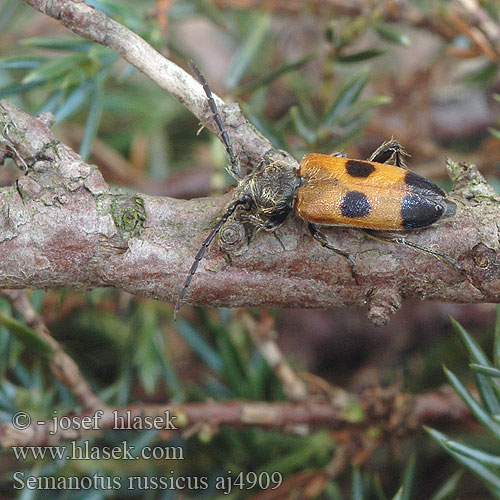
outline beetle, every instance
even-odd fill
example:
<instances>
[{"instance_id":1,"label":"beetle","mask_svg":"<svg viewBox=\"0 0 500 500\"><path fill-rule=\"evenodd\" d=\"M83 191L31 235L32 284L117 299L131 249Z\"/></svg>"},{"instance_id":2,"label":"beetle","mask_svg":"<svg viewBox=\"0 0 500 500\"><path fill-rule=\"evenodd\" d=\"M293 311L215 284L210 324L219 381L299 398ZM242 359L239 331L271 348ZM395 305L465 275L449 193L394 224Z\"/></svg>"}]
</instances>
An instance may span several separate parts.
<instances>
[{"instance_id":1,"label":"beetle","mask_svg":"<svg viewBox=\"0 0 500 500\"><path fill-rule=\"evenodd\" d=\"M274 231L283 224L289 214L294 211L305 221L312 236L319 244L345 258L350 266L353 278L358 282L358 276L355 263L347 252L334 247L318 226L340 226L361 228L377 239L404 244L442 259L468 277L461 265L450 257L411 242L400 236L393 238L384 236L383 231L408 231L429 227L443 218L454 216L457 206L448 199L445 192L430 180L409 170L404 163L404 150L396 140L385 142L366 161L347 158L342 152L331 155L312 153L304 156L298 169L284 162L262 160L252 172L244 177L206 78L191 61L190 67L203 88L230 161L227 170L237 181L232 201L206 238L197 253L178 296L174 312L175 318L194 275L207 249L226 221L233 216L239 221L270 232Z\"/></svg>"}]
</instances>

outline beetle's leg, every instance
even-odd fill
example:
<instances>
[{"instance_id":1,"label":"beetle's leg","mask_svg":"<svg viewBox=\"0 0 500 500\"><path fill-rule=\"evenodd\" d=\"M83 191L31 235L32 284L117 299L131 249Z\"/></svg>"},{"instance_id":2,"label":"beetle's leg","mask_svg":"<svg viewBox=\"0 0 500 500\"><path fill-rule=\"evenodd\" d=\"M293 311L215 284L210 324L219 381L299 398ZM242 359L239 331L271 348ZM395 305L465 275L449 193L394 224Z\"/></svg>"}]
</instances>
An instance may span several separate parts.
<instances>
[{"instance_id":1,"label":"beetle's leg","mask_svg":"<svg viewBox=\"0 0 500 500\"><path fill-rule=\"evenodd\" d=\"M370 156L369 161L381 163L387 163L392 164L398 167L408 169L404 161L404 156L408 156L408 154L396 140L392 139L389 141L385 142L375 150L373 154Z\"/></svg>"},{"instance_id":2,"label":"beetle's leg","mask_svg":"<svg viewBox=\"0 0 500 500\"><path fill-rule=\"evenodd\" d=\"M278 235L275 229L274 231L273 229L272 233L273 235L277 240L281 246L284 252L285 250L286 252L286 248L280 237Z\"/></svg>"},{"instance_id":3,"label":"beetle's leg","mask_svg":"<svg viewBox=\"0 0 500 500\"><path fill-rule=\"evenodd\" d=\"M329 156L342 158L346 158L347 157L346 153L342 150L343 151L337 151L330 154Z\"/></svg>"},{"instance_id":4,"label":"beetle's leg","mask_svg":"<svg viewBox=\"0 0 500 500\"><path fill-rule=\"evenodd\" d=\"M251 225L256 227L259 229L266 229L266 224L258 217L252 214L243 212L234 217L234 219L238 222L251 224Z\"/></svg>"},{"instance_id":5,"label":"beetle's leg","mask_svg":"<svg viewBox=\"0 0 500 500\"><path fill-rule=\"evenodd\" d=\"M260 217L252 214L243 212L237 215L234 219L239 222L246 223L250 224L258 229L262 229L266 231L275 231L282 223L278 224L267 221L263 221Z\"/></svg>"},{"instance_id":6,"label":"beetle's leg","mask_svg":"<svg viewBox=\"0 0 500 500\"><path fill-rule=\"evenodd\" d=\"M266 160L264 158L259 161L259 162L253 170L255 172L257 172L263 168L266 164Z\"/></svg>"},{"instance_id":7,"label":"beetle's leg","mask_svg":"<svg viewBox=\"0 0 500 500\"><path fill-rule=\"evenodd\" d=\"M322 246L332 251L345 258L349 264L351 269L351 273L353 278L358 285L359 283L359 279L355 263L354 262L349 254L332 246L329 242L327 237L317 226L312 223L308 223L308 227L311 234L314 239Z\"/></svg>"},{"instance_id":8,"label":"beetle's leg","mask_svg":"<svg viewBox=\"0 0 500 500\"><path fill-rule=\"evenodd\" d=\"M454 259L445 254L414 243L401 236L395 236L393 237L375 233L375 231L365 230L368 235L373 238L384 242L388 242L398 244L402 244L423 252L430 254L443 261L456 270L474 285L474 283L471 277L463 267Z\"/></svg>"},{"instance_id":9,"label":"beetle's leg","mask_svg":"<svg viewBox=\"0 0 500 500\"><path fill-rule=\"evenodd\" d=\"M280 227L275 224L263 222L259 217L252 214L244 213L235 217L235 220L242 223L247 223L255 227L258 231L262 229L269 232L272 232L273 235L277 240L284 251L287 249L276 232L276 228Z\"/></svg>"}]
</instances>

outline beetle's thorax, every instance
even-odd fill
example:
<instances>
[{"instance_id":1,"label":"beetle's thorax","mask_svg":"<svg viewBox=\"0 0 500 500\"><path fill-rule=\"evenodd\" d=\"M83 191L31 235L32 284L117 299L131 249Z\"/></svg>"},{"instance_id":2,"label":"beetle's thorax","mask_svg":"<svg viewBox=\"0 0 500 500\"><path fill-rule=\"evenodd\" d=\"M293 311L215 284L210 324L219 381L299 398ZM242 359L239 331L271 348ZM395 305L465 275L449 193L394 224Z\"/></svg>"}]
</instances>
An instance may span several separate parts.
<instances>
[{"instance_id":1,"label":"beetle's thorax","mask_svg":"<svg viewBox=\"0 0 500 500\"><path fill-rule=\"evenodd\" d=\"M241 199L246 198L248 211L253 217L253 222L267 230L273 230L280 226L293 208L296 195L300 182L296 169L283 162L278 161L268 164L264 163L261 167L241 180L238 187Z\"/></svg>"}]
</instances>

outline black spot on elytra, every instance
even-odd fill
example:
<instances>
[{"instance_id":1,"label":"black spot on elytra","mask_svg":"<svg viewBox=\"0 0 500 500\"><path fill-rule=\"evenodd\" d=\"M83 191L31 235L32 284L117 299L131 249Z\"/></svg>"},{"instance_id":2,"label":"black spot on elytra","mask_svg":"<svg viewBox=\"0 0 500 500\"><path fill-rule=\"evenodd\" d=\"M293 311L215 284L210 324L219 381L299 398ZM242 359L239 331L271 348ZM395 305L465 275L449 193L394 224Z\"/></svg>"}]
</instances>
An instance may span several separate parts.
<instances>
[{"instance_id":1,"label":"black spot on elytra","mask_svg":"<svg viewBox=\"0 0 500 500\"><path fill-rule=\"evenodd\" d=\"M416 229L429 226L438 220L443 216L444 209L443 206L428 198L416 194L412 194L407 196L403 199L401 207L402 223L403 228L408 229Z\"/></svg>"},{"instance_id":2,"label":"black spot on elytra","mask_svg":"<svg viewBox=\"0 0 500 500\"><path fill-rule=\"evenodd\" d=\"M446 195L444 191L432 182L426 178L411 171L407 171L405 178L405 183L410 187L412 192L422 195L437 195L441 197L445 198Z\"/></svg>"},{"instance_id":3,"label":"black spot on elytra","mask_svg":"<svg viewBox=\"0 0 500 500\"><path fill-rule=\"evenodd\" d=\"M346 160L346 170L348 174L354 177L358 177L365 178L369 176L376 168L369 162L358 160Z\"/></svg>"},{"instance_id":4,"label":"black spot on elytra","mask_svg":"<svg viewBox=\"0 0 500 500\"><path fill-rule=\"evenodd\" d=\"M357 191L350 191L345 194L342 200L341 205L341 212L344 217L353 218L364 217L370 214L371 208L370 204L365 194Z\"/></svg>"}]
</instances>

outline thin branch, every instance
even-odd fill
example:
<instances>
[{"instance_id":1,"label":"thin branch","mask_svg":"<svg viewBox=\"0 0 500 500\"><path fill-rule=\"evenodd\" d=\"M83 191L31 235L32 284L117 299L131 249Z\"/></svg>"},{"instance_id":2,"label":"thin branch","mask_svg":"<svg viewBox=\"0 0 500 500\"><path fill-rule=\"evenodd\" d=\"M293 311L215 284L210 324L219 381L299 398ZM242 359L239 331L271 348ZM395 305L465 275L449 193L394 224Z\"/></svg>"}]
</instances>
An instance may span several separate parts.
<instances>
[{"instance_id":1,"label":"thin branch","mask_svg":"<svg viewBox=\"0 0 500 500\"><path fill-rule=\"evenodd\" d=\"M217 433L220 426L230 426L234 428L254 427L281 430L290 432L326 428L341 431L350 431L359 436L373 426L379 426L381 430L393 436L401 436L420 429L421 425L463 421L470 418L470 412L456 394L434 393L412 396L378 389L367 391L359 397L351 396L338 402L321 402L309 400L298 403L262 403L238 401L155 405L144 404L119 408L104 407L94 411L71 416L72 426L54 425L54 420L34 422L25 430L17 429L12 423L0 422L0 448L25 445L36 446L72 441L91 435L96 436L102 431L153 428L170 432L177 431L190 434L191 427Z\"/></svg>"},{"instance_id":2,"label":"thin branch","mask_svg":"<svg viewBox=\"0 0 500 500\"><path fill-rule=\"evenodd\" d=\"M39 11L56 19L76 34L110 48L143 73L178 100L216 134L217 130L202 87L191 75L160 54L144 40L126 27L108 17L102 12L79 0L24 0ZM271 143L246 121L237 104L227 105L218 96L213 95L220 110L229 134L233 140L235 152L243 166L252 166L257 164L272 147ZM294 162L293 158L288 157L289 161Z\"/></svg>"},{"instance_id":3,"label":"thin branch","mask_svg":"<svg viewBox=\"0 0 500 500\"><path fill-rule=\"evenodd\" d=\"M40 336L39 337L49 344L55 349L50 359L50 366L56 378L68 388L79 400L82 406L83 412L91 412L101 408L105 407L104 403L94 394L90 386L81 373L76 363L64 350L60 343L54 339L41 317L32 306L25 293L20 290L2 290L0 294L7 298L18 312L25 320L27 325Z\"/></svg>"},{"instance_id":4,"label":"thin branch","mask_svg":"<svg viewBox=\"0 0 500 500\"><path fill-rule=\"evenodd\" d=\"M264 314L258 323L248 312L242 312L240 318L260 353L274 371L280 380L285 394L293 401L300 401L306 399L308 393L306 385L295 372L285 358L277 343L277 333L274 327L274 319L269 315Z\"/></svg>"},{"instance_id":5,"label":"thin branch","mask_svg":"<svg viewBox=\"0 0 500 500\"><path fill-rule=\"evenodd\" d=\"M141 195L122 195L110 190L95 166L85 164L78 155L55 139L45 122L31 117L7 102L0 102L0 151L28 167L28 174L19 178L15 187L0 189L0 289L60 287L86 289L101 286L112 286L143 296L174 302L179 287L207 231L231 200L231 194L219 198L185 201ZM268 233L258 233L249 243L241 223L229 221L220 236L219 247L213 244L193 281L186 302L216 306L324 307L369 304L371 319L382 324L400 305L403 297L458 302L498 302L500 298L500 276L498 258L498 197L473 166L450 164L457 185L453 193L458 205L458 215L438 226L412 233L408 238L419 245L437 249L458 261L473 279L473 283L442 261L404 246L375 241L356 229L334 228L327 230L332 243L348 250L356 262L361 278L360 284L355 284L345 260L323 249L308 236L304 222L293 215L279 231L280 242Z\"/></svg>"}]
</instances>

